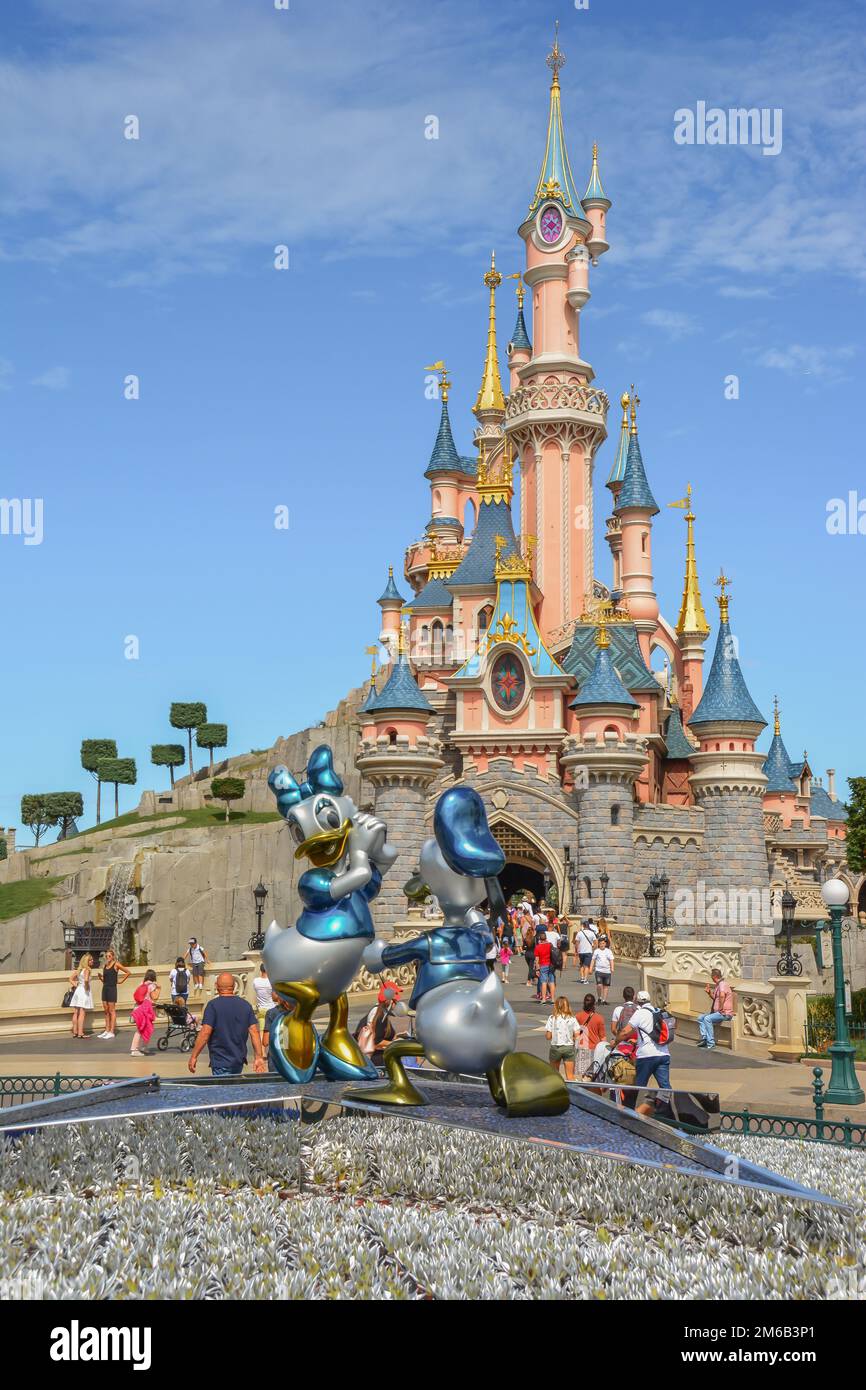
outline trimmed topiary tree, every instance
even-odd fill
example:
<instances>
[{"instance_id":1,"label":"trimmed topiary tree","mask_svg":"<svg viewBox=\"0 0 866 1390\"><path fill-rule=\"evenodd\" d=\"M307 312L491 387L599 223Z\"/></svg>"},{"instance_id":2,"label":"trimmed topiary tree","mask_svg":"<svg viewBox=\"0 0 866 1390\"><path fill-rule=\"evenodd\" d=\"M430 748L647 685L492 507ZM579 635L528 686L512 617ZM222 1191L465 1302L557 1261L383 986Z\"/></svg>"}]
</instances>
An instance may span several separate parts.
<instances>
[{"instance_id":1,"label":"trimmed topiary tree","mask_svg":"<svg viewBox=\"0 0 866 1390\"><path fill-rule=\"evenodd\" d=\"M94 777L97 783L97 793L96 824L100 824L101 812L101 782L98 772L98 765L101 759L117 757L117 746L115 741L110 739L90 739L82 741L80 759L82 767Z\"/></svg>"},{"instance_id":2,"label":"trimmed topiary tree","mask_svg":"<svg viewBox=\"0 0 866 1390\"><path fill-rule=\"evenodd\" d=\"M213 748L223 748L227 746L228 740L227 724L205 723L198 726L196 733L196 742L198 747L208 750L210 755L209 770L212 775L213 769Z\"/></svg>"},{"instance_id":3,"label":"trimmed topiary tree","mask_svg":"<svg viewBox=\"0 0 866 1390\"><path fill-rule=\"evenodd\" d=\"M75 792L58 792L49 794L46 798L49 810L53 816L53 823L60 825L58 840L67 839L74 826L75 819L83 815L83 799L81 793Z\"/></svg>"},{"instance_id":4,"label":"trimmed topiary tree","mask_svg":"<svg viewBox=\"0 0 866 1390\"><path fill-rule=\"evenodd\" d=\"M851 797L846 807L848 813L846 849L848 866L856 874L866 872L866 776L848 778Z\"/></svg>"},{"instance_id":5,"label":"trimmed topiary tree","mask_svg":"<svg viewBox=\"0 0 866 1390\"><path fill-rule=\"evenodd\" d=\"M170 711L170 722L173 728L186 729L188 736L189 758L189 773L191 778L194 772L192 749L192 730L207 721L207 713L206 704L199 702L176 702L171 704Z\"/></svg>"},{"instance_id":6,"label":"trimmed topiary tree","mask_svg":"<svg viewBox=\"0 0 866 1390\"><path fill-rule=\"evenodd\" d=\"M28 794L21 797L20 819L33 833L36 846L38 847L43 833L56 823L57 819L50 806L50 794Z\"/></svg>"},{"instance_id":7,"label":"trimmed topiary tree","mask_svg":"<svg viewBox=\"0 0 866 1390\"><path fill-rule=\"evenodd\" d=\"M151 764L158 766L169 766L171 787L174 788L174 768L182 766L186 759L186 752L182 744L159 744L151 746Z\"/></svg>"},{"instance_id":8,"label":"trimmed topiary tree","mask_svg":"<svg viewBox=\"0 0 866 1390\"><path fill-rule=\"evenodd\" d=\"M211 792L214 797L225 802L225 820L228 824L229 818L230 802L243 798L246 784L244 778L232 776L225 776L214 779L211 784Z\"/></svg>"},{"instance_id":9,"label":"trimmed topiary tree","mask_svg":"<svg viewBox=\"0 0 866 1390\"><path fill-rule=\"evenodd\" d=\"M115 792L115 819L119 816L119 801L118 790L119 784L134 785L137 779L137 772L135 760L130 758L115 758L103 759L99 764L98 769L101 781L114 784Z\"/></svg>"}]
</instances>

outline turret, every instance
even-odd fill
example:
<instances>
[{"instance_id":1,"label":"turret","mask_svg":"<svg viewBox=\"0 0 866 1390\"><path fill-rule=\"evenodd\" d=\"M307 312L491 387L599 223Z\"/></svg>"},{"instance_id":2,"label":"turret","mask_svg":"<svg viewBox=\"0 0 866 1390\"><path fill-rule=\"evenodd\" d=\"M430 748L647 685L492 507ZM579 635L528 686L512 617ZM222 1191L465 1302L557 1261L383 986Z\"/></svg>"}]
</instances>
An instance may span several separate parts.
<instances>
[{"instance_id":1,"label":"turret","mask_svg":"<svg viewBox=\"0 0 866 1390\"><path fill-rule=\"evenodd\" d=\"M716 938L726 935L743 945L743 975L766 980L774 970L774 928L769 898L769 876L763 821L763 795L767 780L762 769L763 755L755 751L755 740L767 724L748 691L737 656L737 645L729 624L729 581L722 571L717 582L720 587L720 625L709 675L699 704L689 720L690 730L699 738L700 750L692 755L690 781L696 805L704 811L704 832L700 868L706 888L707 920L694 922L699 934Z\"/></svg>"},{"instance_id":2,"label":"turret","mask_svg":"<svg viewBox=\"0 0 866 1390\"><path fill-rule=\"evenodd\" d=\"M523 307L525 295L525 289L520 273L506 278L517 280L516 292L518 305L516 323L507 349L510 374L510 390L513 391L519 385L519 369L531 359L532 348L524 317Z\"/></svg>"},{"instance_id":3,"label":"turret","mask_svg":"<svg viewBox=\"0 0 866 1390\"><path fill-rule=\"evenodd\" d=\"M612 494L615 506L624 480L629 438L629 411L631 400L629 393L625 391L620 400L622 411L621 427L614 459L606 485ZM620 518L615 514L607 519L606 539L611 551L613 566L613 590L619 592L622 588L622 538Z\"/></svg>"},{"instance_id":4,"label":"turret","mask_svg":"<svg viewBox=\"0 0 866 1390\"><path fill-rule=\"evenodd\" d=\"M650 640L658 625L659 607L654 588L651 544L652 518L659 511L648 482L641 454L635 414L640 403L633 386L630 398L630 420L629 441L622 484L617 497L615 515L620 524L622 555L621 585L629 612L638 631L644 659L650 661Z\"/></svg>"},{"instance_id":5,"label":"turret","mask_svg":"<svg viewBox=\"0 0 866 1390\"><path fill-rule=\"evenodd\" d=\"M496 589L497 538L504 538L504 555L520 554L512 523L511 506L513 496L512 464L508 447L491 462L482 443L477 472L478 513L474 535L460 563L446 582L454 597L454 630L465 634L471 650L473 634L480 632L486 624L480 617L491 612Z\"/></svg>"},{"instance_id":6,"label":"turret","mask_svg":"<svg viewBox=\"0 0 866 1390\"><path fill-rule=\"evenodd\" d=\"M405 601L398 591L394 578L393 566L389 566L388 575L388 581L385 589L377 602L382 612L382 624L379 636L380 643L388 647L393 656L397 649L400 626L400 614Z\"/></svg>"},{"instance_id":7,"label":"turret","mask_svg":"<svg viewBox=\"0 0 866 1390\"><path fill-rule=\"evenodd\" d=\"M680 643L683 665L683 679L680 698L687 720L701 698L703 689L704 646L710 630L701 598L695 554L694 533L695 516L691 507L692 491L690 482L686 491L686 497L668 505L684 509L687 530L685 574L682 601L676 628Z\"/></svg>"},{"instance_id":8,"label":"turret","mask_svg":"<svg viewBox=\"0 0 866 1390\"><path fill-rule=\"evenodd\" d=\"M581 201L591 226L591 232L587 238L586 245L592 259L592 264L596 265L599 257L609 249L609 244L606 238L606 214L611 206L610 200L605 196L600 177L598 162L598 144L594 142L590 179L585 193Z\"/></svg>"},{"instance_id":9,"label":"turret","mask_svg":"<svg viewBox=\"0 0 866 1390\"><path fill-rule=\"evenodd\" d=\"M463 494L466 483L466 464L458 453L453 437L448 408L448 402L451 383L444 362L440 360L426 369L439 374L441 409L439 428L425 475L430 482L431 496L431 519L426 529L428 534L443 541L458 542L462 537L463 530L462 519L464 504Z\"/></svg>"}]
</instances>

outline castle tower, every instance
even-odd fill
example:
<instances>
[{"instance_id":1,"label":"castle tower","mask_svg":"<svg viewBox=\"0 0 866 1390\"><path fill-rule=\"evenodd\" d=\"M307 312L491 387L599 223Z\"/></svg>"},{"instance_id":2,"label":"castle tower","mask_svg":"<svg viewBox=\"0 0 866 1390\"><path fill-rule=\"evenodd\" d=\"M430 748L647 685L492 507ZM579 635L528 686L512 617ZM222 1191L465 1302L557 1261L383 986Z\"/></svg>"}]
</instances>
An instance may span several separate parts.
<instances>
[{"instance_id":1,"label":"castle tower","mask_svg":"<svg viewBox=\"0 0 866 1390\"><path fill-rule=\"evenodd\" d=\"M588 185L581 201L591 225L591 231L586 243L593 265L597 265L599 257L610 248L606 238L606 214L612 205L603 190L598 163L598 143L593 143L591 172Z\"/></svg>"},{"instance_id":2,"label":"castle tower","mask_svg":"<svg viewBox=\"0 0 866 1390\"><path fill-rule=\"evenodd\" d=\"M439 427L425 475L430 482L431 500L431 519L426 529L428 535L438 540L455 543L462 539L463 529L464 493L467 481L465 460L459 455L454 441L448 409L448 402L451 383L444 362L440 361L425 369L440 374L440 387L441 413Z\"/></svg>"},{"instance_id":3,"label":"castle tower","mask_svg":"<svg viewBox=\"0 0 866 1390\"><path fill-rule=\"evenodd\" d=\"M688 738L683 727L680 708L673 693L671 697L671 708L664 734L665 752L662 777L662 802L671 805L692 805L692 797L689 779L691 768L691 757L698 749Z\"/></svg>"},{"instance_id":4,"label":"castle tower","mask_svg":"<svg viewBox=\"0 0 866 1390\"><path fill-rule=\"evenodd\" d=\"M798 808L799 784L792 775L792 763L788 755L781 735L778 697L774 697L774 734L762 770L767 780L763 800L764 811L780 814L784 827L789 827L794 813Z\"/></svg>"},{"instance_id":5,"label":"castle tower","mask_svg":"<svg viewBox=\"0 0 866 1390\"><path fill-rule=\"evenodd\" d=\"M400 616L404 601L395 584L393 567L389 565L387 586L377 602L382 612L381 626L379 641L390 650L392 660L397 652L400 626Z\"/></svg>"},{"instance_id":6,"label":"castle tower","mask_svg":"<svg viewBox=\"0 0 866 1390\"><path fill-rule=\"evenodd\" d=\"M507 348L510 378L510 393L519 386L519 369L528 363L532 354L532 347L525 321L523 309L525 293L522 277L519 273L506 278L517 280L516 293L518 304L517 316L512 336Z\"/></svg>"},{"instance_id":7,"label":"castle tower","mask_svg":"<svg viewBox=\"0 0 866 1390\"><path fill-rule=\"evenodd\" d=\"M573 794L579 813L578 840L580 873L583 882L581 911L599 911L601 902L600 875L605 870L610 880L607 896L609 908L622 922L639 920L634 875L634 783L645 769L647 758L646 742L634 732L633 719L638 706L617 675L610 657L610 639L605 622L600 621L596 636L597 651L594 668L570 706L578 718L578 732L564 742L561 762L573 784Z\"/></svg>"},{"instance_id":8,"label":"castle tower","mask_svg":"<svg viewBox=\"0 0 866 1390\"><path fill-rule=\"evenodd\" d=\"M615 456L606 485L612 494L615 508L625 475L629 437L629 409L632 399L626 391L621 397L620 402L622 410L621 428ZM607 519L606 539L611 551L613 566L613 579L612 590L618 594L622 589L622 539L620 518L615 514Z\"/></svg>"},{"instance_id":9,"label":"castle tower","mask_svg":"<svg viewBox=\"0 0 866 1390\"><path fill-rule=\"evenodd\" d=\"M729 625L729 581L722 572L719 577L720 626L710 671L703 695L688 724L699 741L699 751L691 755L691 784L696 804L704 811L704 833L694 927L698 935L711 938L727 937L742 942L744 976L768 979L774 968L774 929L769 908L769 877L763 820L763 795L767 780L762 769L764 756L755 750L755 742L766 722L749 694L737 657L737 644Z\"/></svg>"},{"instance_id":10,"label":"castle tower","mask_svg":"<svg viewBox=\"0 0 866 1390\"><path fill-rule=\"evenodd\" d=\"M652 518L659 511L648 482L642 458L637 430L636 415L639 399L632 387L630 402L630 423L628 447L622 484L616 500L615 515L619 523L621 550L621 585L626 605L635 625L644 659L649 665L651 640L658 626L659 607L654 588L652 557Z\"/></svg>"},{"instance_id":11,"label":"castle tower","mask_svg":"<svg viewBox=\"0 0 866 1390\"><path fill-rule=\"evenodd\" d=\"M375 814L388 822L389 840L401 853L398 868L385 878L376 904L376 927L386 936L405 915L407 904L401 888L416 866L418 850L425 837L424 817L428 787L443 765L439 741L428 736L427 727L433 710L416 683L407 655L405 623L400 629L397 655L390 676L378 695L373 689L360 712L362 735L355 766L374 787Z\"/></svg>"},{"instance_id":12,"label":"castle tower","mask_svg":"<svg viewBox=\"0 0 866 1390\"><path fill-rule=\"evenodd\" d=\"M504 538L503 557L519 555L520 550L514 533L511 510L513 494L511 460L500 451L495 461L489 464L483 442L477 469L478 513L474 535L460 563L447 581L447 586L453 596L453 617L454 631L465 644L467 652L474 650L477 639L489 624L496 595L496 564L498 552L498 538Z\"/></svg>"},{"instance_id":13,"label":"castle tower","mask_svg":"<svg viewBox=\"0 0 866 1390\"><path fill-rule=\"evenodd\" d=\"M701 598L695 554L694 535L695 516L692 509L692 490L689 482L685 498L668 505L684 509L687 530L685 575L682 600L676 630L680 640L683 668L683 675L679 695L680 701L687 721L701 699L703 688L704 645L710 630Z\"/></svg>"},{"instance_id":14,"label":"castle tower","mask_svg":"<svg viewBox=\"0 0 866 1390\"><path fill-rule=\"evenodd\" d=\"M587 243L597 233L576 191L563 130L559 73L565 61L557 40L547 61L552 70L547 141L536 189L519 232L526 246L526 268L522 277L532 296L533 341L529 360L512 363L515 378L506 410L505 427L521 467L521 533L537 535L535 581L544 595L540 611L541 630L548 644L562 645L562 629L580 612L593 583L592 469L595 451L606 436L607 396L592 384L595 371L580 355L579 324L581 310L589 297L589 265L592 255Z\"/></svg>"},{"instance_id":15,"label":"castle tower","mask_svg":"<svg viewBox=\"0 0 866 1390\"><path fill-rule=\"evenodd\" d=\"M502 276L495 266L495 252L491 252L491 264L484 276L484 282L489 291L488 329L486 353L481 383L473 410L478 423L474 439L478 447L490 449L500 442L505 412L505 402L500 375L496 331L496 290L502 282Z\"/></svg>"}]
</instances>

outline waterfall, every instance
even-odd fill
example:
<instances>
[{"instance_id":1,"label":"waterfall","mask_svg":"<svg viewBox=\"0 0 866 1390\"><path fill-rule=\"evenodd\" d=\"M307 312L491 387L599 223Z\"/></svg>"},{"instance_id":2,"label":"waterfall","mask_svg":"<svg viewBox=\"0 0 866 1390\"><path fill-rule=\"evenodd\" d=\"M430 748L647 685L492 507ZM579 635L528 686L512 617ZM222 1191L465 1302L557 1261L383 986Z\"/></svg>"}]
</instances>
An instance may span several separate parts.
<instances>
[{"instance_id":1,"label":"waterfall","mask_svg":"<svg viewBox=\"0 0 866 1390\"><path fill-rule=\"evenodd\" d=\"M106 925L113 928L111 946L118 958L122 959L127 937L128 925L124 912L126 898L134 871L134 864L130 862L115 864L112 870L110 883L105 898Z\"/></svg>"}]
</instances>

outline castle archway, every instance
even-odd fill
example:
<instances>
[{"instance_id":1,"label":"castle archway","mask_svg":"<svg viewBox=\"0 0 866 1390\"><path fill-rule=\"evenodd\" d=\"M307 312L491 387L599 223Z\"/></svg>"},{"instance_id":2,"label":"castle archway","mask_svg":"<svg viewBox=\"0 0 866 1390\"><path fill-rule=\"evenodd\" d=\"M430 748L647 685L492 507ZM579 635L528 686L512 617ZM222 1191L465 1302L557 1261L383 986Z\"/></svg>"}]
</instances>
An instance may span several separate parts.
<instances>
[{"instance_id":1,"label":"castle archway","mask_svg":"<svg viewBox=\"0 0 866 1390\"><path fill-rule=\"evenodd\" d=\"M525 823L501 811L493 811L489 818L490 827L506 858L506 865L499 877L506 900L514 893L528 890L538 901L544 896L544 869L549 869L552 884L556 890L558 903L562 904L565 874L561 859L543 837Z\"/></svg>"}]
</instances>

